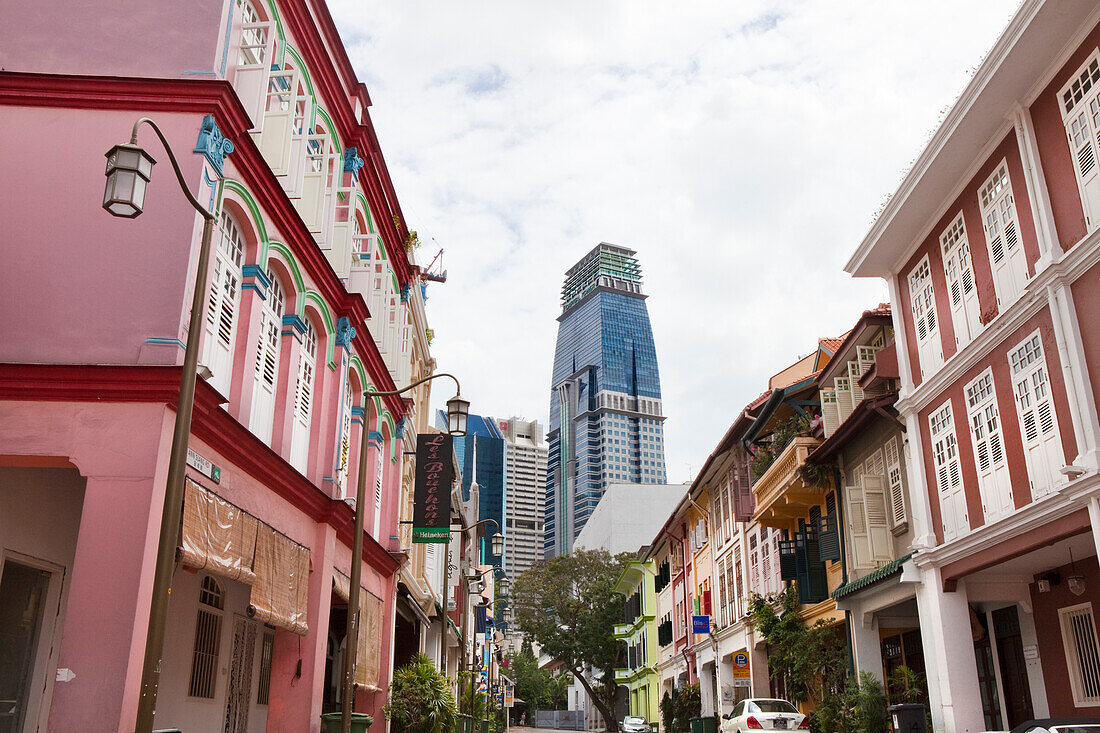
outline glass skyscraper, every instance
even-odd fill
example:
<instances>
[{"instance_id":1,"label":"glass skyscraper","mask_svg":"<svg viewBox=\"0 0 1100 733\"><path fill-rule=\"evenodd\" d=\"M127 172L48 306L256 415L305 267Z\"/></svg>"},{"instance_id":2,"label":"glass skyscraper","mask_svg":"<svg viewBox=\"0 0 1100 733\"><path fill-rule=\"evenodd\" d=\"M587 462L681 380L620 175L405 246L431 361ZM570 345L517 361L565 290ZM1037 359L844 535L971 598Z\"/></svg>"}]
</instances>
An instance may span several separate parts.
<instances>
[{"instance_id":1,"label":"glass skyscraper","mask_svg":"<svg viewBox=\"0 0 1100 733\"><path fill-rule=\"evenodd\" d=\"M611 483L666 483L659 373L651 327L642 288L641 272L633 250L602 242L566 272L553 372L548 433L547 488L544 528L544 557L549 558L572 551L573 541Z\"/></svg>"}]
</instances>

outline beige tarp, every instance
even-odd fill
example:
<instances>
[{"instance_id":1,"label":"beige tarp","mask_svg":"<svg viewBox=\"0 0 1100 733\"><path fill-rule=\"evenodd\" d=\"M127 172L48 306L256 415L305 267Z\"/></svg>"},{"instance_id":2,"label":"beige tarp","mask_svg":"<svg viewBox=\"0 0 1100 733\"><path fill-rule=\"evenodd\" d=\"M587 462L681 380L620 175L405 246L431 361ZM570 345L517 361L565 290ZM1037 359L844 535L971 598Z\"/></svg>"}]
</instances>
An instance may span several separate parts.
<instances>
[{"instance_id":1,"label":"beige tarp","mask_svg":"<svg viewBox=\"0 0 1100 733\"><path fill-rule=\"evenodd\" d=\"M184 565L251 585L256 579L252 569L259 520L189 480L185 486L184 508L182 520L182 540L177 557Z\"/></svg>"},{"instance_id":2,"label":"beige tarp","mask_svg":"<svg viewBox=\"0 0 1100 733\"><path fill-rule=\"evenodd\" d=\"M249 610L250 615L267 623L284 628L299 635L308 633L307 614L310 551L267 525L262 525L258 532L253 570L257 579L252 587Z\"/></svg>"},{"instance_id":3,"label":"beige tarp","mask_svg":"<svg viewBox=\"0 0 1100 733\"><path fill-rule=\"evenodd\" d=\"M380 674L382 645L381 630L383 612L381 600L361 587L360 592L360 628L358 636L354 682L377 691ZM334 570L333 581L333 589L337 596L346 602L350 599L350 578L339 571Z\"/></svg>"}]
</instances>

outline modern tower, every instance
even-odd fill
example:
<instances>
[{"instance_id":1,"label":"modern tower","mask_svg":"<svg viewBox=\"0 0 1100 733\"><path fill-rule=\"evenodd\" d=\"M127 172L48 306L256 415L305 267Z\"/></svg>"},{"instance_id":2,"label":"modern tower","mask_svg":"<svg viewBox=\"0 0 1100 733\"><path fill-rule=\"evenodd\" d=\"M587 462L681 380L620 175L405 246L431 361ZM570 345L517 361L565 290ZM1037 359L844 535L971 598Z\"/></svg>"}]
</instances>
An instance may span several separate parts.
<instances>
[{"instance_id":1,"label":"modern tower","mask_svg":"<svg viewBox=\"0 0 1100 733\"><path fill-rule=\"evenodd\" d=\"M505 475L505 442L501 433L491 418L470 414L467 421L467 432L465 436L454 438L453 447L459 466L463 499L469 501L471 494L471 486L476 482L478 499L477 520L493 519L501 529L505 530L504 517ZM480 563L502 567L503 557L491 554L489 541L483 541ZM446 430L448 416L440 409L436 415L436 426ZM488 537L497 530L490 524L484 536Z\"/></svg>"},{"instance_id":2,"label":"modern tower","mask_svg":"<svg viewBox=\"0 0 1100 733\"><path fill-rule=\"evenodd\" d=\"M665 484L666 480L660 383L653 336L642 287L641 271L633 250L602 242L567 271L561 295L562 305L553 370L548 433L548 468L543 550L546 559L570 552L574 541L609 485L617 483Z\"/></svg>"},{"instance_id":3,"label":"modern tower","mask_svg":"<svg viewBox=\"0 0 1100 733\"><path fill-rule=\"evenodd\" d=\"M505 440L505 549L504 568L509 577L516 578L542 557L543 534L548 450L543 435L543 426L537 421L527 421L513 416L506 420L496 418L495 423Z\"/></svg>"}]
</instances>

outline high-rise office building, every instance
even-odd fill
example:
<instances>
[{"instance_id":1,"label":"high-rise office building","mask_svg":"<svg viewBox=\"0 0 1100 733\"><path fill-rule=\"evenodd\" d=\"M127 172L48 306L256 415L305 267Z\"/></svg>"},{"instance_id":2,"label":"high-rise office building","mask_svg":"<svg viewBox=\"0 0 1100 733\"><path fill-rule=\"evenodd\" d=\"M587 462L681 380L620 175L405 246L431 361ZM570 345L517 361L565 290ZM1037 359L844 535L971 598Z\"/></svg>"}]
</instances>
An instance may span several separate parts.
<instances>
[{"instance_id":1,"label":"high-rise office building","mask_svg":"<svg viewBox=\"0 0 1100 733\"><path fill-rule=\"evenodd\" d=\"M453 447L461 474L462 493L464 500L470 500L472 483L478 485L477 520L493 519L504 532L505 462L505 442L501 432L491 418L470 414L467 421L467 431L465 436L454 438ZM481 563L502 567L503 557L491 554L490 542L484 541L481 550ZM436 426L445 430L447 425L447 414L441 410L436 415ZM489 537L497 529L490 524L484 536Z\"/></svg>"},{"instance_id":2,"label":"high-rise office building","mask_svg":"<svg viewBox=\"0 0 1100 733\"><path fill-rule=\"evenodd\" d=\"M548 558L570 552L574 541L609 485L616 483L664 484L666 480L660 383L654 341L642 287L641 271L633 250L602 242L567 271L561 295L562 304L553 371L548 434L548 470L543 553Z\"/></svg>"},{"instance_id":3,"label":"high-rise office building","mask_svg":"<svg viewBox=\"0 0 1100 733\"><path fill-rule=\"evenodd\" d=\"M505 440L505 548L504 569L510 578L518 577L542 556L543 530L547 466L547 446L544 440L542 424L513 417L506 420L497 418L494 422Z\"/></svg>"}]
</instances>

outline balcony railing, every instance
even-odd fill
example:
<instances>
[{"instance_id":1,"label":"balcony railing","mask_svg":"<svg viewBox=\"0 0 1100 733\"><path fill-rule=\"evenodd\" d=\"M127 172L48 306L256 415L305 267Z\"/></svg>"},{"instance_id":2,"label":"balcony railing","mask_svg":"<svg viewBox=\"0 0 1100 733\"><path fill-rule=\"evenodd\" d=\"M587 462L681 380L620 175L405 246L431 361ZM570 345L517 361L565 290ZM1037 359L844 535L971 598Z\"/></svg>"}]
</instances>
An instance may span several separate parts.
<instances>
[{"instance_id":1,"label":"balcony railing","mask_svg":"<svg viewBox=\"0 0 1100 733\"><path fill-rule=\"evenodd\" d=\"M807 517L808 507L820 504L824 498L826 487L804 482L801 470L810 452L821 442L817 439L806 435L794 438L763 474L753 483L752 490L755 496L756 510L753 518L764 526L786 528L800 517Z\"/></svg>"},{"instance_id":2,"label":"balcony railing","mask_svg":"<svg viewBox=\"0 0 1100 733\"><path fill-rule=\"evenodd\" d=\"M634 673L634 670L626 669L615 669L615 683L624 683L630 680Z\"/></svg>"},{"instance_id":3,"label":"balcony railing","mask_svg":"<svg viewBox=\"0 0 1100 733\"><path fill-rule=\"evenodd\" d=\"M633 633L635 626L634 624L618 624L613 626L613 636L617 638L625 637L629 636Z\"/></svg>"}]
</instances>

